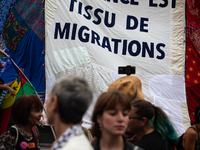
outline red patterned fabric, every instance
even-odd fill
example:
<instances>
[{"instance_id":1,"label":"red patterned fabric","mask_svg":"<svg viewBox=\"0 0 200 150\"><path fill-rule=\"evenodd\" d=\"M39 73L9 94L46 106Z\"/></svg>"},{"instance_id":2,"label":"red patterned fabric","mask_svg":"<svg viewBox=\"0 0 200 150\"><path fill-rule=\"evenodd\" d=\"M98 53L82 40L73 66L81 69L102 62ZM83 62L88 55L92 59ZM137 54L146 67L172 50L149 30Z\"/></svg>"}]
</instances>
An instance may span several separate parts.
<instances>
[{"instance_id":1,"label":"red patterned fabric","mask_svg":"<svg viewBox=\"0 0 200 150\"><path fill-rule=\"evenodd\" d=\"M186 29L187 33L186 42L186 64L185 68L186 74L185 78L186 82L186 93L188 106L189 114L191 119L191 123L195 122L193 114L194 111L196 106L200 104L200 1L198 0L187 0L186 9L186 19L187 25Z\"/></svg>"}]
</instances>

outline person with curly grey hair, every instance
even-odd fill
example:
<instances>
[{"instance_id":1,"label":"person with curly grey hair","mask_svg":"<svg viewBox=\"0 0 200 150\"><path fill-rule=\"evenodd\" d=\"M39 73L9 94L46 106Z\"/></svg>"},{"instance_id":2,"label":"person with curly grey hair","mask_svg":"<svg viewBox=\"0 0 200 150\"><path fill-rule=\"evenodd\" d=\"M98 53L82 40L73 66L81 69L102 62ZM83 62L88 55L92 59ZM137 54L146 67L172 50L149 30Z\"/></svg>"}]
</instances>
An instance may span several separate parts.
<instances>
[{"instance_id":1,"label":"person with curly grey hair","mask_svg":"<svg viewBox=\"0 0 200 150\"><path fill-rule=\"evenodd\" d=\"M51 150L60 149L69 149L73 150L74 149L91 150L93 149L91 145L86 136L85 136L81 126L80 127L80 123L84 114L89 106L92 100L92 91L89 85L85 79L81 77L73 76L66 76L58 79L55 83L50 93L49 94L49 98L47 102L46 113L47 111L47 117L48 123L54 126L55 132L58 139L54 142L54 144L51 149Z\"/></svg>"}]
</instances>

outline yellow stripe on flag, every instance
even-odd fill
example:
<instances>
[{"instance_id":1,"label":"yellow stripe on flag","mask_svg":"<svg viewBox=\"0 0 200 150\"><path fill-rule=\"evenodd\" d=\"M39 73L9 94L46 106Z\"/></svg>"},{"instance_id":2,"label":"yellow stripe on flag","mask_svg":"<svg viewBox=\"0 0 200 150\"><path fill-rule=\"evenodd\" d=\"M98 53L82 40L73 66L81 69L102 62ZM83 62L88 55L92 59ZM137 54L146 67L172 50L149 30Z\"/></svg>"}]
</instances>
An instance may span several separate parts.
<instances>
[{"instance_id":1,"label":"yellow stripe on flag","mask_svg":"<svg viewBox=\"0 0 200 150\"><path fill-rule=\"evenodd\" d=\"M1 109L5 109L8 108L13 105L13 104L15 100L15 97L17 96L12 96L9 91L5 96L0 106ZM12 85L12 86L10 87L14 89L16 94L17 94L21 86L21 82L18 84L17 78Z\"/></svg>"}]
</instances>

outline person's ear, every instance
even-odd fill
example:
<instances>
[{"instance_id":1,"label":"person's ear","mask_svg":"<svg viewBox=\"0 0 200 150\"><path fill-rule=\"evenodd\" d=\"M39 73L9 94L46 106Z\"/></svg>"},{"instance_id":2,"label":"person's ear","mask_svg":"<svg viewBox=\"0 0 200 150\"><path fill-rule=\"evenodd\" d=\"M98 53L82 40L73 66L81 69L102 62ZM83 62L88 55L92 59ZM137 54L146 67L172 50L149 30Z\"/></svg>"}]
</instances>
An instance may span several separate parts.
<instances>
[{"instance_id":1,"label":"person's ear","mask_svg":"<svg viewBox=\"0 0 200 150\"><path fill-rule=\"evenodd\" d=\"M142 117L141 120L141 126L144 126L142 127L146 126L147 122L148 121L146 117Z\"/></svg>"},{"instance_id":2,"label":"person's ear","mask_svg":"<svg viewBox=\"0 0 200 150\"><path fill-rule=\"evenodd\" d=\"M58 99L56 95L53 96L52 105L52 109L53 111L57 111L58 109Z\"/></svg>"},{"instance_id":3,"label":"person's ear","mask_svg":"<svg viewBox=\"0 0 200 150\"><path fill-rule=\"evenodd\" d=\"M102 116L101 115L97 115L97 122L98 124L102 124Z\"/></svg>"}]
</instances>

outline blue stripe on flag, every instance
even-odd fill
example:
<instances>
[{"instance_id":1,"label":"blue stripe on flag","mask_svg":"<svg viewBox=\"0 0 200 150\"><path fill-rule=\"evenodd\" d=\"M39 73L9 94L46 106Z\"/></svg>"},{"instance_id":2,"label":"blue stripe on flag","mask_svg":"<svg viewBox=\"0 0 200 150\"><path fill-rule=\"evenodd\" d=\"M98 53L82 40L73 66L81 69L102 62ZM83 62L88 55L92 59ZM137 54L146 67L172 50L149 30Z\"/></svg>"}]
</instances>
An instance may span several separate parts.
<instances>
[{"instance_id":1,"label":"blue stripe on flag","mask_svg":"<svg viewBox=\"0 0 200 150\"><path fill-rule=\"evenodd\" d=\"M8 90L2 90L2 92L0 96L0 104L1 104L5 96L8 92Z\"/></svg>"}]
</instances>

